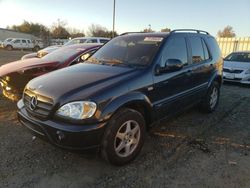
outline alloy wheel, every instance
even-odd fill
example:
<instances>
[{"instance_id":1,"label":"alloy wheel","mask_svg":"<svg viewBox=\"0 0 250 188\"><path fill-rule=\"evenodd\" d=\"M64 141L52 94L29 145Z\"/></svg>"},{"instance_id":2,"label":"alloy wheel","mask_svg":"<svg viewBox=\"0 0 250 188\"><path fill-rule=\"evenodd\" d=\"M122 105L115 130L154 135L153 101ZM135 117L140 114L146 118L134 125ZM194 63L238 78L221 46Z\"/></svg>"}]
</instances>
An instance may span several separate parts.
<instances>
[{"instance_id":1,"label":"alloy wheel","mask_svg":"<svg viewBox=\"0 0 250 188\"><path fill-rule=\"evenodd\" d=\"M114 148L117 155L121 157L127 157L133 153L137 147L139 143L141 134L141 132L139 124L137 122L133 120L128 120L130 121L127 121L123 124L122 125L117 132L114 143Z\"/></svg>"}]
</instances>

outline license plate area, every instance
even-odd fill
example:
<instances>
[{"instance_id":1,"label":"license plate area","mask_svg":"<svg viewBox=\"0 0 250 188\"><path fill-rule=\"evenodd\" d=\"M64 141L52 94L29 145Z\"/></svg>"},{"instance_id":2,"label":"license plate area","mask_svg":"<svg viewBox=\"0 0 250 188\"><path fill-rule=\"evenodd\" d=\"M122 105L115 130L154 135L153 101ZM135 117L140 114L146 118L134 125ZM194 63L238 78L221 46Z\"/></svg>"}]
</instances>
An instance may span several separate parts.
<instances>
[{"instance_id":1,"label":"license plate area","mask_svg":"<svg viewBox=\"0 0 250 188\"><path fill-rule=\"evenodd\" d=\"M223 76L225 76L225 78L230 79L235 79L235 74L233 73L227 73Z\"/></svg>"}]
</instances>

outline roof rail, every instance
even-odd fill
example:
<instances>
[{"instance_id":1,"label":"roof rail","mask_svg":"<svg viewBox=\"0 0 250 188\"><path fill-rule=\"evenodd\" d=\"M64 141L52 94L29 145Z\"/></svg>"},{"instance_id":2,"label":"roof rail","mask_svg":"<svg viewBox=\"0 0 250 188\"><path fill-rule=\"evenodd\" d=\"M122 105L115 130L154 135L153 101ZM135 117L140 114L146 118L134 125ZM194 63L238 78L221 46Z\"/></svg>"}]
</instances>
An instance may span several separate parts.
<instances>
[{"instance_id":1,"label":"roof rail","mask_svg":"<svg viewBox=\"0 0 250 188\"><path fill-rule=\"evenodd\" d=\"M192 29L175 29L177 30L173 30L169 33L183 32L187 31L188 32L189 31L198 33L202 33L205 34L210 35L207 31Z\"/></svg>"}]
</instances>

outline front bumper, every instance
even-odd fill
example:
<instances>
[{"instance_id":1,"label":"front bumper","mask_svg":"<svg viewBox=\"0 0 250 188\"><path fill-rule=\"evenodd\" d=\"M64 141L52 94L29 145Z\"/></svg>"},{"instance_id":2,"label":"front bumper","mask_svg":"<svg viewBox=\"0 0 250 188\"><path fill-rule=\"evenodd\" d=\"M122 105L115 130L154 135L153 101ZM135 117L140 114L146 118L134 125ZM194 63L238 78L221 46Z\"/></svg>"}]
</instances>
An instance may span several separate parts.
<instances>
[{"instance_id":1,"label":"front bumper","mask_svg":"<svg viewBox=\"0 0 250 188\"><path fill-rule=\"evenodd\" d=\"M239 74L231 73L223 72L223 80L229 82L235 82L245 84L250 84L250 74L245 74L244 72Z\"/></svg>"},{"instance_id":2,"label":"front bumper","mask_svg":"<svg viewBox=\"0 0 250 188\"><path fill-rule=\"evenodd\" d=\"M102 123L91 125L74 125L66 123L58 122L51 120L42 121L28 114L23 104L22 100L20 100L17 105L18 107L18 118L19 122L27 128L37 136L44 139L57 146L62 148L76 150L80 150L93 148L98 147L101 143L103 134L107 123Z\"/></svg>"}]
</instances>

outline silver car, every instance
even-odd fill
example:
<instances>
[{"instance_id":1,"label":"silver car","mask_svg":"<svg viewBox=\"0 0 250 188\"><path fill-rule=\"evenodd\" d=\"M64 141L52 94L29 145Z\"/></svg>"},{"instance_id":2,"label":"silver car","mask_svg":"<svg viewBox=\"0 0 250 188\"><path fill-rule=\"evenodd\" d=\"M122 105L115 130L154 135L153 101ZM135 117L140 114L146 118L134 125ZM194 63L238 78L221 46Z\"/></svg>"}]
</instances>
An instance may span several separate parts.
<instances>
[{"instance_id":1,"label":"silver car","mask_svg":"<svg viewBox=\"0 0 250 188\"><path fill-rule=\"evenodd\" d=\"M246 52L234 52L230 54L224 59L224 63L223 74L224 81L237 82L245 84L250 84L250 51Z\"/></svg>"}]
</instances>

